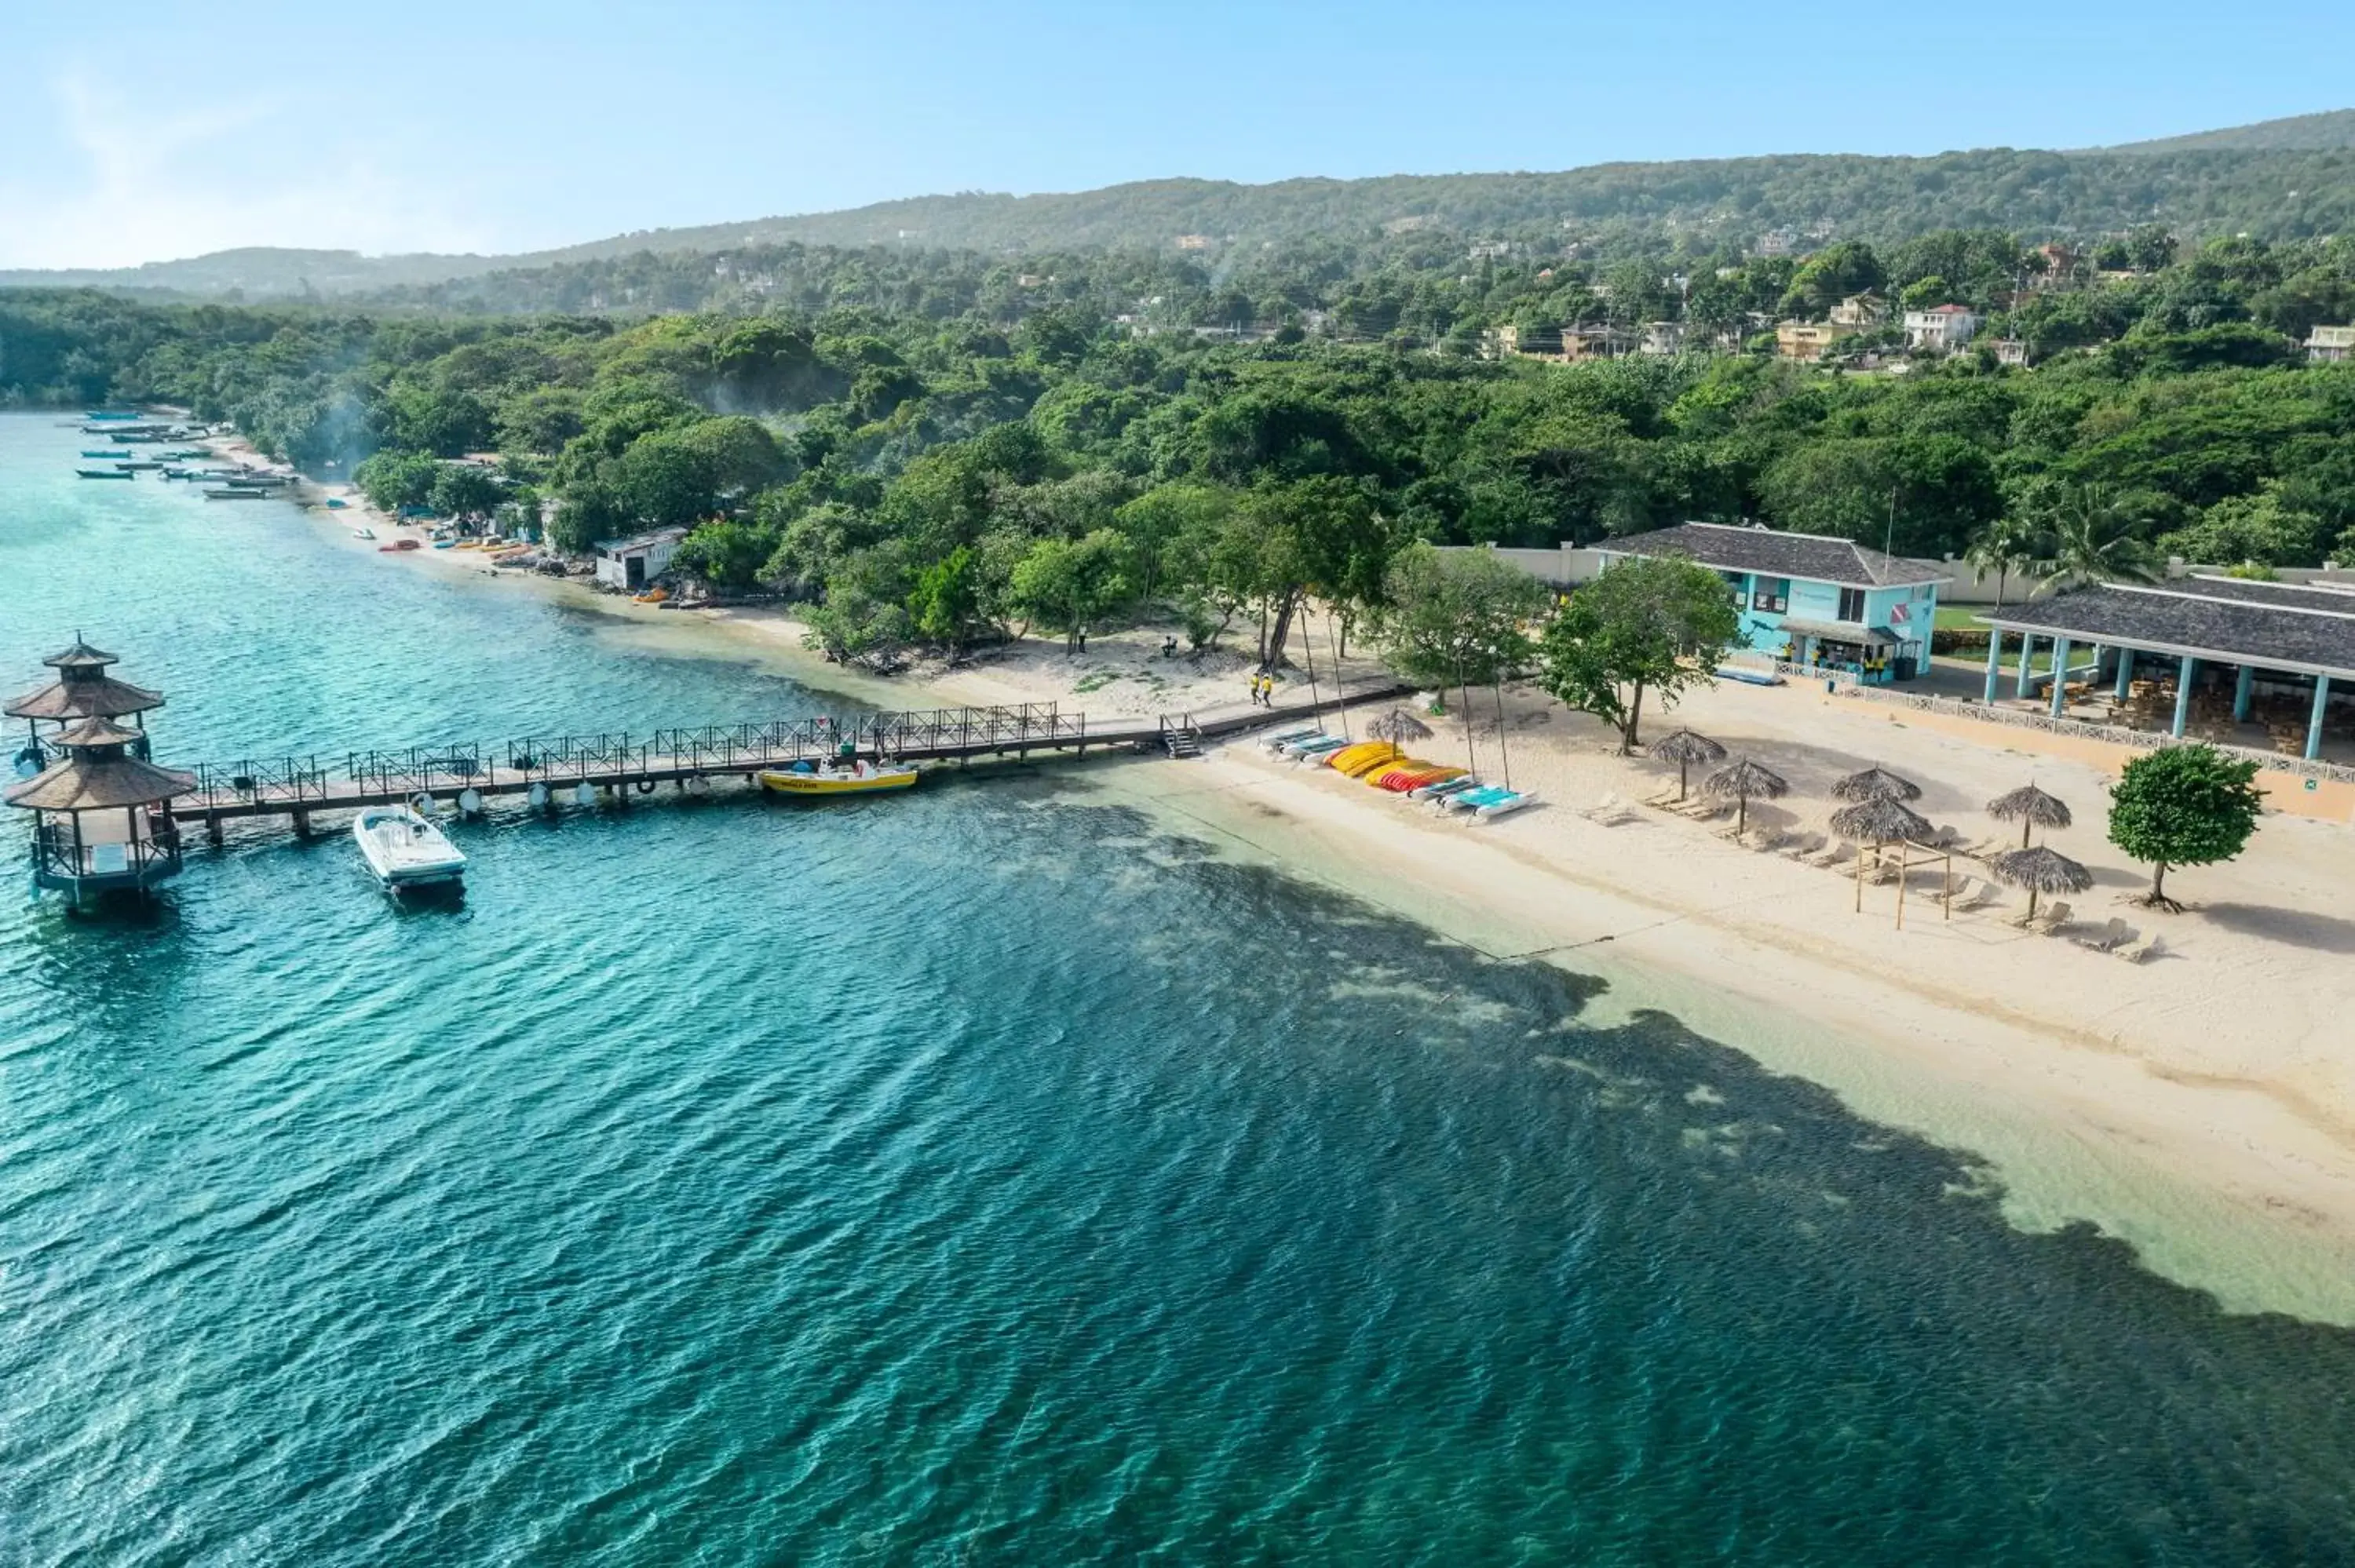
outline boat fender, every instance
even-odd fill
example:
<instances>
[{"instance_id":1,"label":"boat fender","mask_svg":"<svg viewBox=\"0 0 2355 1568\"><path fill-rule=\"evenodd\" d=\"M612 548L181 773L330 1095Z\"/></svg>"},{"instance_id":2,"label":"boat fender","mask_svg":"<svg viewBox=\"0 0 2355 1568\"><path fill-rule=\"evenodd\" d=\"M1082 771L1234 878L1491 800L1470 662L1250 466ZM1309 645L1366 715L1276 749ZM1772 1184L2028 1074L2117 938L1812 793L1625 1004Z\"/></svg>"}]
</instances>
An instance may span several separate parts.
<instances>
[{"instance_id":1,"label":"boat fender","mask_svg":"<svg viewBox=\"0 0 2355 1568\"><path fill-rule=\"evenodd\" d=\"M550 797L547 785L543 782L535 782L531 785L527 797L529 805L536 809L544 808L549 804Z\"/></svg>"},{"instance_id":2,"label":"boat fender","mask_svg":"<svg viewBox=\"0 0 2355 1568\"><path fill-rule=\"evenodd\" d=\"M410 806L421 816L432 816L436 806L433 798L429 792L420 791L410 797Z\"/></svg>"},{"instance_id":3,"label":"boat fender","mask_svg":"<svg viewBox=\"0 0 2355 1568\"><path fill-rule=\"evenodd\" d=\"M642 779L636 782L637 792L642 795L652 794L656 789L656 781L650 779Z\"/></svg>"},{"instance_id":4,"label":"boat fender","mask_svg":"<svg viewBox=\"0 0 2355 1568\"><path fill-rule=\"evenodd\" d=\"M482 798L478 791L470 786L462 792L459 798L459 806L462 812L470 816L479 813L483 804Z\"/></svg>"},{"instance_id":5,"label":"boat fender","mask_svg":"<svg viewBox=\"0 0 2355 1568\"><path fill-rule=\"evenodd\" d=\"M573 798L576 804L584 807L593 806L595 798L593 787L584 779L577 785L573 792Z\"/></svg>"}]
</instances>

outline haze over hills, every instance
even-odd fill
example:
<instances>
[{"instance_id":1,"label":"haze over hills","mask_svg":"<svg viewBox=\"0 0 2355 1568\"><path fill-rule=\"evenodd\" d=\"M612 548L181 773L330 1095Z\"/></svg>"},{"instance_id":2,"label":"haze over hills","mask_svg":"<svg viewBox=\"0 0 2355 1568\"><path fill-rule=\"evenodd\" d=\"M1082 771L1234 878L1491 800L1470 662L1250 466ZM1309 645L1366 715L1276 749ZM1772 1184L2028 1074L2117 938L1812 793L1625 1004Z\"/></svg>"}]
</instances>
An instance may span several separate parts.
<instances>
[{"instance_id":1,"label":"haze over hills","mask_svg":"<svg viewBox=\"0 0 2355 1568\"><path fill-rule=\"evenodd\" d=\"M1413 227L1553 245L1575 238L1639 245L1685 238L1737 248L1775 229L1892 241L1938 228L1996 227L2033 237L2096 235L2158 221L2190 238L2218 231L2291 238L2355 231L2355 110L2345 110L2079 153L1984 148L1915 158L1816 154L1591 166L1566 171L1294 179L1257 185L1186 177L1138 182L1088 191L1023 196L981 193L912 197L840 211L637 232L549 250L505 256L418 254L368 257L352 251L250 248L122 270L0 271L0 287L101 287L203 297L346 297L644 252L703 252L787 244L918 247L999 252L1252 248L1321 237L1361 238Z\"/></svg>"}]
</instances>

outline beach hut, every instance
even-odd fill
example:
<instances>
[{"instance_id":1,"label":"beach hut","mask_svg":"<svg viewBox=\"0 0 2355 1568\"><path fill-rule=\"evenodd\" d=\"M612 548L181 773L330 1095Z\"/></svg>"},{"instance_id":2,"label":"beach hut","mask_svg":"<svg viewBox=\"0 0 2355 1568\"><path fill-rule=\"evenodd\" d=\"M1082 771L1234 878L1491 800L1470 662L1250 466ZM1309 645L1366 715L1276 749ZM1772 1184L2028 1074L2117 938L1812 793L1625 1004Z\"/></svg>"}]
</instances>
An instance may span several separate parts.
<instances>
[{"instance_id":1,"label":"beach hut","mask_svg":"<svg viewBox=\"0 0 2355 1568\"><path fill-rule=\"evenodd\" d=\"M2009 851L1988 862L1990 873L1998 880L2029 891L2030 898L2026 919L2033 920L2040 894L2082 893L2093 885L2092 874L2083 865L2044 846Z\"/></svg>"},{"instance_id":2,"label":"beach hut","mask_svg":"<svg viewBox=\"0 0 2355 1568\"><path fill-rule=\"evenodd\" d=\"M1687 797L1689 767L1694 765L1711 766L1727 757L1726 749L1719 743L1687 727L1681 727L1650 745L1646 750L1651 757L1677 762L1679 771L1678 801Z\"/></svg>"},{"instance_id":3,"label":"beach hut","mask_svg":"<svg viewBox=\"0 0 2355 1568\"><path fill-rule=\"evenodd\" d=\"M2027 849L2034 828L2066 829L2072 825L2073 815L2065 803L2030 783L1987 803L1989 815L1999 821L2020 821L2022 825L2021 849Z\"/></svg>"},{"instance_id":4,"label":"beach hut","mask_svg":"<svg viewBox=\"0 0 2355 1568\"><path fill-rule=\"evenodd\" d=\"M1931 835L1931 824L1902 801L1889 795L1870 795L1832 813L1828 824L1840 838L1873 846L1876 861L1887 844L1921 844ZM1913 867L1910 857L1901 856L1898 866L1899 896L1898 919L1902 929L1905 873ZM1861 911L1866 856L1857 856L1855 909ZM1949 856L1947 876L1951 883L1951 860Z\"/></svg>"},{"instance_id":5,"label":"beach hut","mask_svg":"<svg viewBox=\"0 0 2355 1568\"><path fill-rule=\"evenodd\" d=\"M181 869L180 838L167 810L170 800L197 788L194 775L155 766L144 758L145 734L104 717L91 717L48 738L47 745L62 758L35 776L6 789L5 804L34 812L34 874L37 886L69 892L79 905L87 894L128 890L141 893Z\"/></svg>"},{"instance_id":6,"label":"beach hut","mask_svg":"<svg viewBox=\"0 0 2355 1568\"><path fill-rule=\"evenodd\" d=\"M1746 831L1746 810L1749 798L1777 799L1789 792L1787 781L1762 765L1742 758L1732 766L1710 776L1703 783L1704 792L1717 799L1732 798L1738 801L1737 836Z\"/></svg>"}]
</instances>

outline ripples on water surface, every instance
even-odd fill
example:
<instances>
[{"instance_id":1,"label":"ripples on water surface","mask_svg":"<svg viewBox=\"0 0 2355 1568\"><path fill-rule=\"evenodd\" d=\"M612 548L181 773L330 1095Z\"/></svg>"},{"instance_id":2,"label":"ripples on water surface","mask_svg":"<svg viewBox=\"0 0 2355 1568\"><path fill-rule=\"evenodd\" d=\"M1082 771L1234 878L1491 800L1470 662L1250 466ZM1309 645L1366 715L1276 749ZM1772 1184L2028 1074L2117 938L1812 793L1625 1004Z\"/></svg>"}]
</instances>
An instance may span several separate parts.
<instances>
[{"instance_id":1,"label":"ripples on water surface","mask_svg":"<svg viewBox=\"0 0 2355 1568\"><path fill-rule=\"evenodd\" d=\"M344 839L245 841L201 856L151 922L81 923L12 887L0 925L0 1562L38 1563L1415 1562L2323 1563L2350 1561L2355 1337L2273 1319L2226 1319L2092 1236L2014 1234L1962 1158L1856 1121L1828 1096L1657 1018L1582 1026L1595 983L1544 968L1490 965L1332 896L1204 855L1047 775L935 782L909 799L800 812L736 797L541 821L513 812L460 831L476 864L464 908L399 913L371 890ZM318 737L323 747L800 711L827 705L751 668L630 647L585 617L325 548L278 505L210 509L145 482L85 495L27 458L75 439L34 417L0 419L0 563L19 588L0 622L0 664L20 675L80 624L174 698L156 722L166 760Z\"/></svg>"}]
</instances>

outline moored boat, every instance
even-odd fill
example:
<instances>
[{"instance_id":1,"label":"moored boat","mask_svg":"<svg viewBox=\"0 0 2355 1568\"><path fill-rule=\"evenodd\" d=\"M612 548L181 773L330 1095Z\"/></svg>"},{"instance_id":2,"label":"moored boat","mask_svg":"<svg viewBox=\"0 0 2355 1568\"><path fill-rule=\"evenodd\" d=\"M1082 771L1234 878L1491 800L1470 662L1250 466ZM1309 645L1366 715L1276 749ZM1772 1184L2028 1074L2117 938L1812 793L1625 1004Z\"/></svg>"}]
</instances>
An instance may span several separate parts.
<instances>
[{"instance_id":1,"label":"moored boat","mask_svg":"<svg viewBox=\"0 0 2355 1568\"><path fill-rule=\"evenodd\" d=\"M269 499L268 493L258 489L240 487L206 488L202 493L208 501L241 501ZM127 473L120 477L130 478Z\"/></svg>"},{"instance_id":2,"label":"moored boat","mask_svg":"<svg viewBox=\"0 0 2355 1568\"><path fill-rule=\"evenodd\" d=\"M353 834L370 870L383 885L393 891L457 882L463 875L466 859L441 830L406 804L364 808L353 821Z\"/></svg>"},{"instance_id":3,"label":"moored boat","mask_svg":"<svg viewBox=\"0 0 2355 1568\"><path fill-rule=\"evenodd\" d=\"M912 787L920 775L913 767L861 761L846 764L819 765L802 761L788 768L760 771L756 776L762 788L776 793L812 798L890 791Z\"/></svg>"},{"instance_id":4,"label":"moored boat","mask_svg":"<svg viewBox=\"0 0 2355 1568\"><path fill-rule=\"evenodd\" d=\"M133 454L126 450L84 450L80 452L80 457L86 460L112 461L130 459Z\"/></svg>"},{"instance_id":5,"label":"moored boat","mask_svg":"<svg viewBox=\"0 0 2355 1568\"><path fill-rule=\"evenodd\" d=\"M95 470L77 467L76 472L79 478L129 481L136 477L131 471L118 470Z\"/></svg>"}]
</instances>

